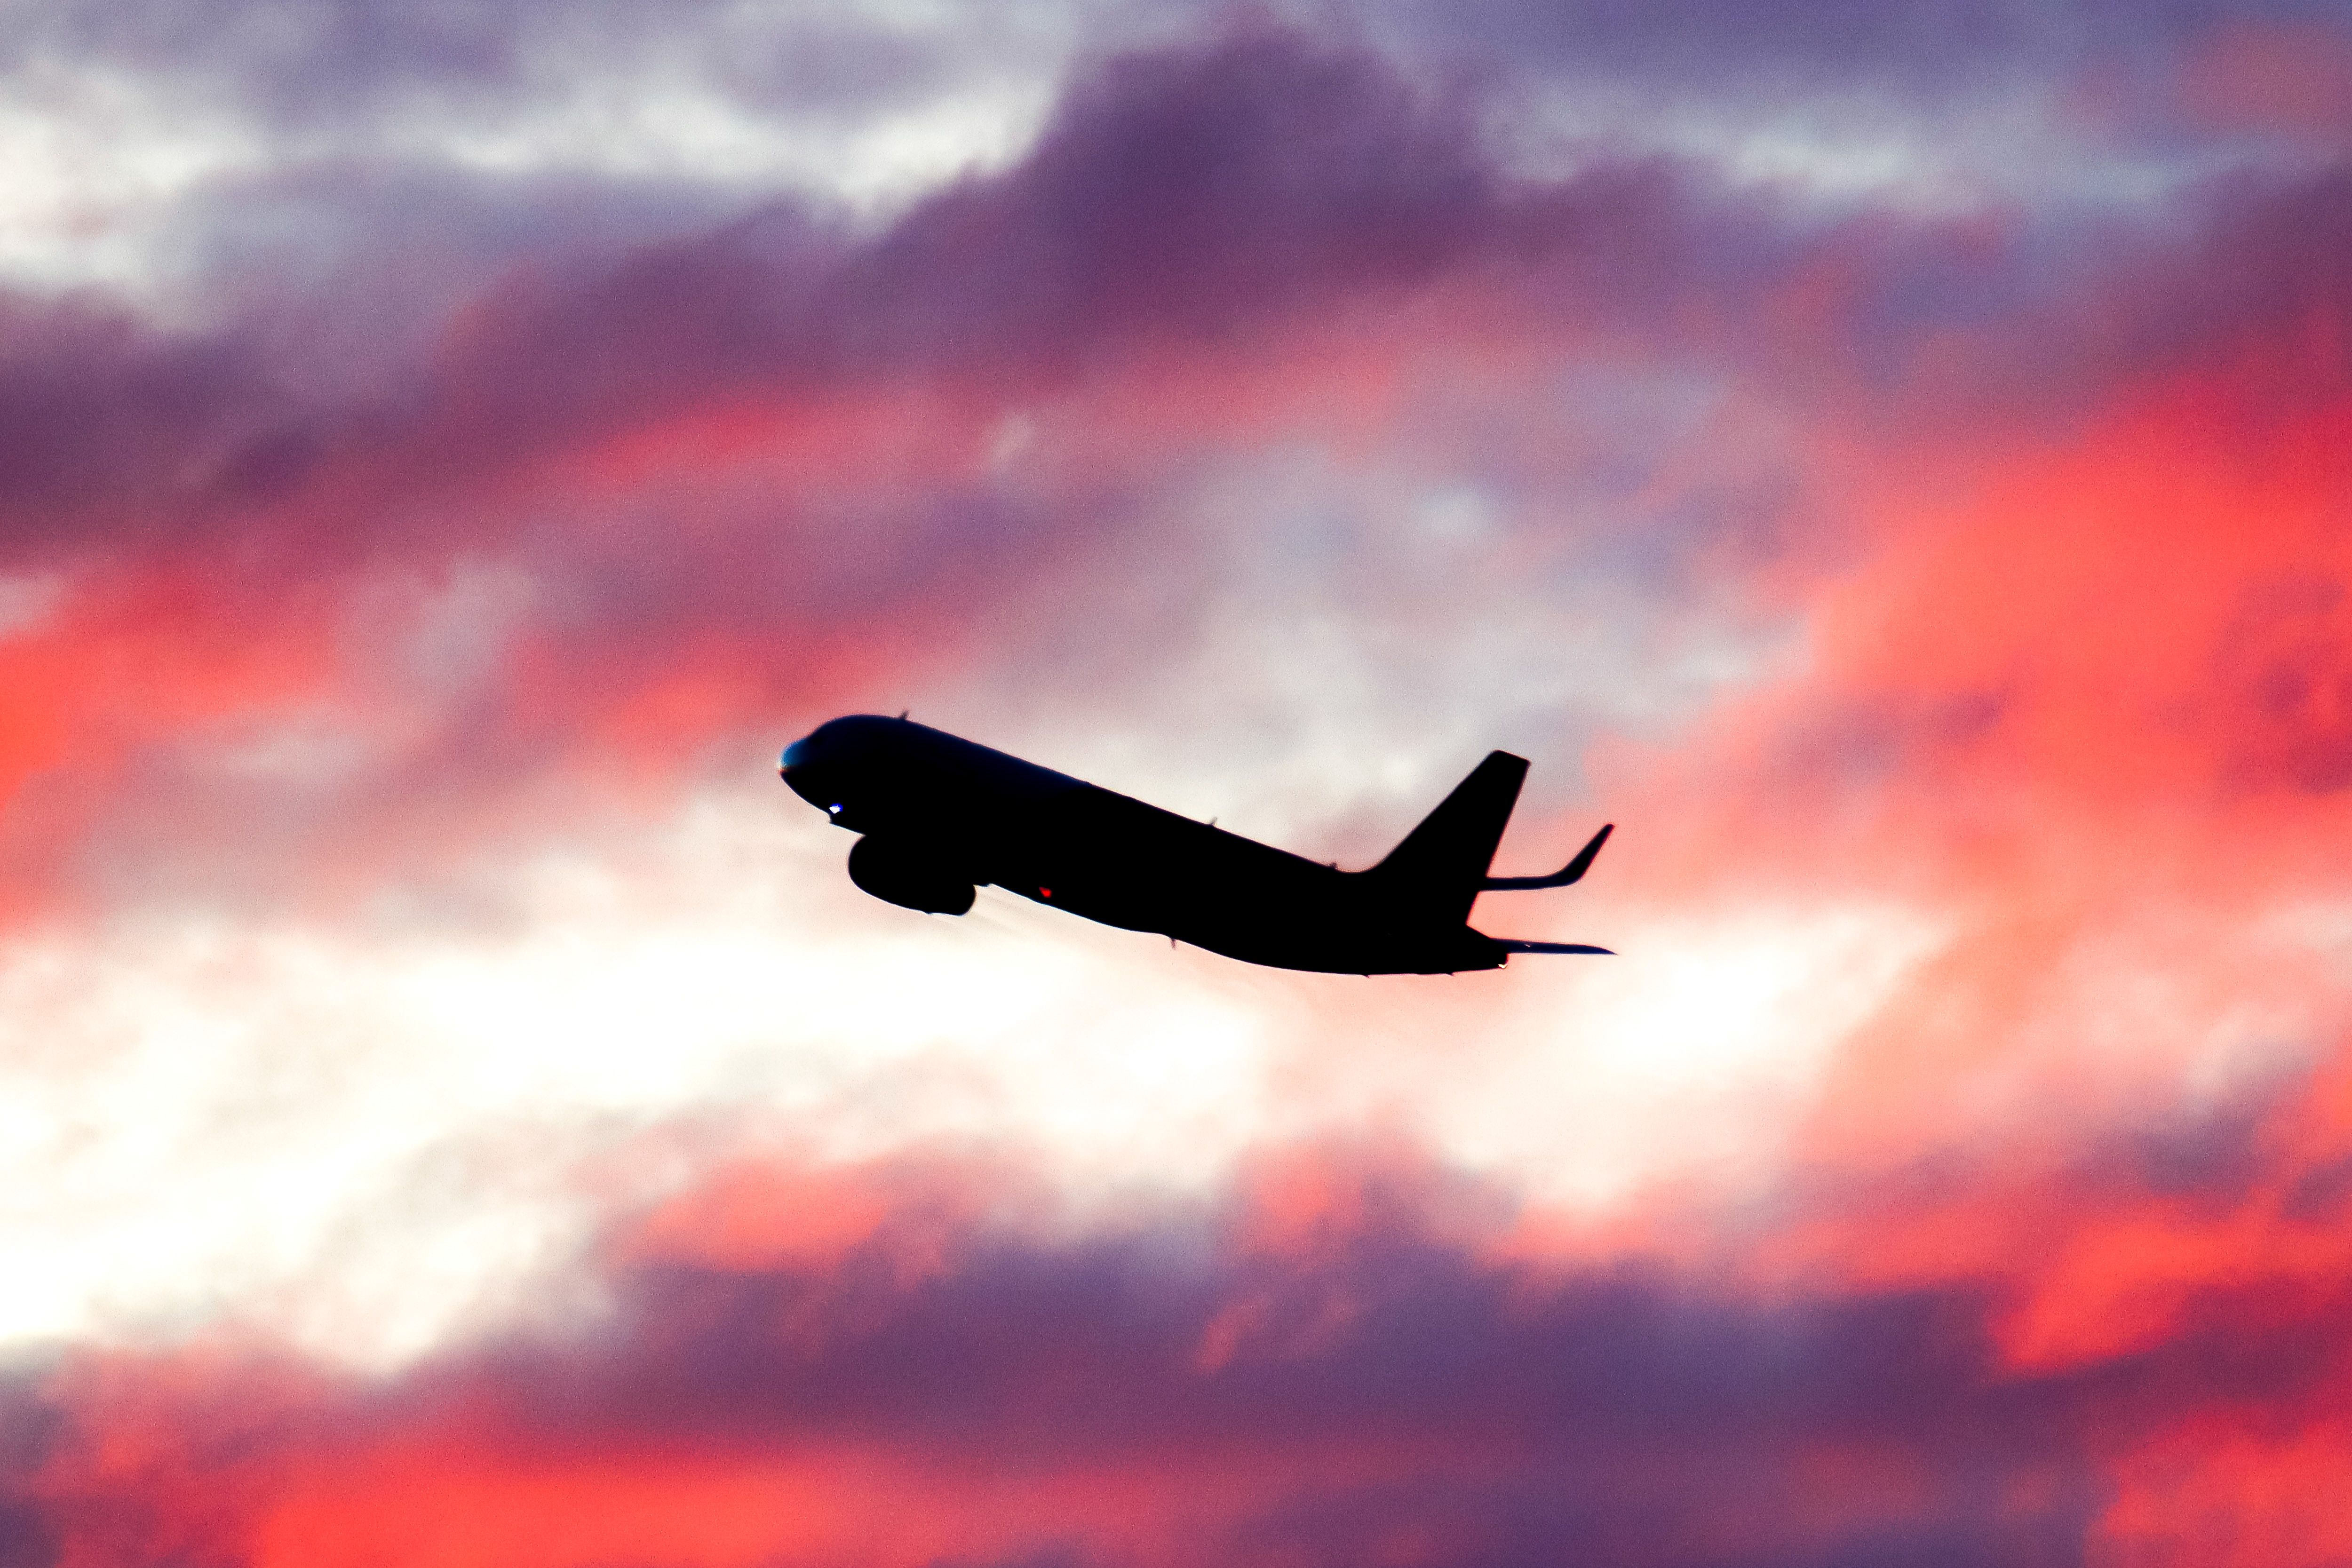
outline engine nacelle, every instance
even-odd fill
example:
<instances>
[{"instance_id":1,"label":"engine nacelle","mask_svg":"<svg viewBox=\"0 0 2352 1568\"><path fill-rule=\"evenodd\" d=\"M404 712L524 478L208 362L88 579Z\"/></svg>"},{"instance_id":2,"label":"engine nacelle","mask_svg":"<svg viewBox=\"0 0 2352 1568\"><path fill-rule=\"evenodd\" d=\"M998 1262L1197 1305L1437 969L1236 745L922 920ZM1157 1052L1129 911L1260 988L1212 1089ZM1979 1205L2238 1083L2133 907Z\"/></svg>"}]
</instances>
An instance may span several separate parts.
<instances>
[{"instance_id":1,"label":"engine nacelle","mask_svg":"<svg viewBox=\"0 0 2352 1568\"><path fill-rule=\"evenodd\" d=\"M970 879L949 873L919 849L870 836L859 838L849 852L848 871L853 883L870 895L899 906L924 912L962 915L973 906L977 891Z\"/></svg>"}]
</instances>

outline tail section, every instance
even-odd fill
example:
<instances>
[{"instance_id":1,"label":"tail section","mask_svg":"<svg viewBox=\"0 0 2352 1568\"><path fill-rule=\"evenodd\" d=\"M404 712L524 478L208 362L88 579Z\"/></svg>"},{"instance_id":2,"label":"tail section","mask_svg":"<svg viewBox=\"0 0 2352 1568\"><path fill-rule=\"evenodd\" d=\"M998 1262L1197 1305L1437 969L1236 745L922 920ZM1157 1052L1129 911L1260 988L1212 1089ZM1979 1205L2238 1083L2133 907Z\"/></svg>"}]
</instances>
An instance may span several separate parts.
<instances>
[{"instance_id":1,"label":"tail section","mask_svg":"<svg viewBox=\"0 0 2352 1568\"><path fill-rule=\"evenodd\" d=\"M1449 923L1466 921L1474 900L1486 883L1488 868L1530 765L1525 759L1498 750L1490 754L1370 872Z\"/></svg>"}]
</instances>

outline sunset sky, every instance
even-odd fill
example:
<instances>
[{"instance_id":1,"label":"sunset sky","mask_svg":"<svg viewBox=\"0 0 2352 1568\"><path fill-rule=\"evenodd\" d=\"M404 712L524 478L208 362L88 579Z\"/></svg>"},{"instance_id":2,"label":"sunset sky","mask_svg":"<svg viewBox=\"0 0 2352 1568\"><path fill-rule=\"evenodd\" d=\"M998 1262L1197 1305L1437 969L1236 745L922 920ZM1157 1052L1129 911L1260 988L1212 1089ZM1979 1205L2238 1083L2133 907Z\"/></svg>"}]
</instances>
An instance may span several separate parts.
<instances>
[{"instance_id":1,"label":"sunset sky","mask_svg":"<svg viewBox=\"0 0 2352 1568\"><path fill-rule=\"evenodd\" d=\"M2322 1568L2352 1561L2352 12L2342 0L1480 0L1125 5L1081 0L16 0L0 29L0 1568ZM906 710L918 720L1325 861L1370 863L1493 746L1534 763L1496 870L1549 871L1607 820L1618 833L1577 889L1485 897L1481 930L1619 950L1445 979L1262 971L985 890L967 918L919 917L852 888L842 834L777 784L777 749L831 715Z\"/></svg>"}]
</instances>

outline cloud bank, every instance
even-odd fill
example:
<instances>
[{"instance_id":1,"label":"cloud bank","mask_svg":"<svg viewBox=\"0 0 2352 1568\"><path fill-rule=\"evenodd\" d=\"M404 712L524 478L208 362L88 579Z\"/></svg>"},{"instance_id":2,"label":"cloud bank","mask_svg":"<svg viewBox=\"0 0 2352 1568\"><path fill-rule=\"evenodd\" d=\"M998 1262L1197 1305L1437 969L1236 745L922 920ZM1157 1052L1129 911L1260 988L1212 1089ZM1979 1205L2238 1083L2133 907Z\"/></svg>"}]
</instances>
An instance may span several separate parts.
<instances>
[{"instance_id":1,"label":"cloud bank","mask_svg":"<svg viewBox=\"0 0 2352 1568\"><path fill-rule=\"evenodd\" d=\"M0 1326L0 1545L26 1564L630 1563L2326 1563L2342 1559L2344 1095L2352 905L2339 852L2352 768L2351 36L2325 6L1765 11L1693 5L1294 15L1010 5L942 17L875 11L52 7L6 47L46 149L89 145L79 208L30 163L0 308L0 976L8 1236L26 1280ZM829 836L767 787L773 747L835 711L912 707L940 725L1321 858L1369 862L1490 744L1538 759L1507 857L1533 868L1613 818L1609 861L1573 899L1488 900L1486 928L1619 947L1613 965L1373 985L1264 974L988 901L963 923L914 921L847 889Z\"/></svg>"}]
</instances>

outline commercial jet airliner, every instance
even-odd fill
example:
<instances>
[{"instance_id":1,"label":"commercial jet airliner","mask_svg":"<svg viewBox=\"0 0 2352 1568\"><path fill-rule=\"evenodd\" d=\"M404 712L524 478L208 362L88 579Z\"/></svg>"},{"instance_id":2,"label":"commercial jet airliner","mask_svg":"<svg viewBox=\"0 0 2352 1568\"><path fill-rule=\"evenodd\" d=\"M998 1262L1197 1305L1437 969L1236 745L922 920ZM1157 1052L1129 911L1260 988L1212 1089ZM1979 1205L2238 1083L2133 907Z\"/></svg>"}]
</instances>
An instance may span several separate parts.
<instances>
[{"instance_id":1,"label":"commercial jet airliner","mask_svg":"<svg viewBox=\"0 0 2352 1568\"><path fill-rule=\"evenodd\" d=\"M829 721L782 752L780 773L792 790L858 837L847 858L850 879L870 895L918 911L958 915L972 908L978 885L989 884L1105 924L1160 934L1244 962L1295 970L1343 973L1444 973L1500 968L1512 953L1607 953L1602 947L1489 937L1466 923L1480 891L1559 888L1580 879L1614 826L1605 825L1561 870L1548 876L1501 879L1486 873L1529 766L1523 757L1494 751L1379 864L1356 873L1308 860L907 720L858 714Z\"/></svg>"}]
</instances>

